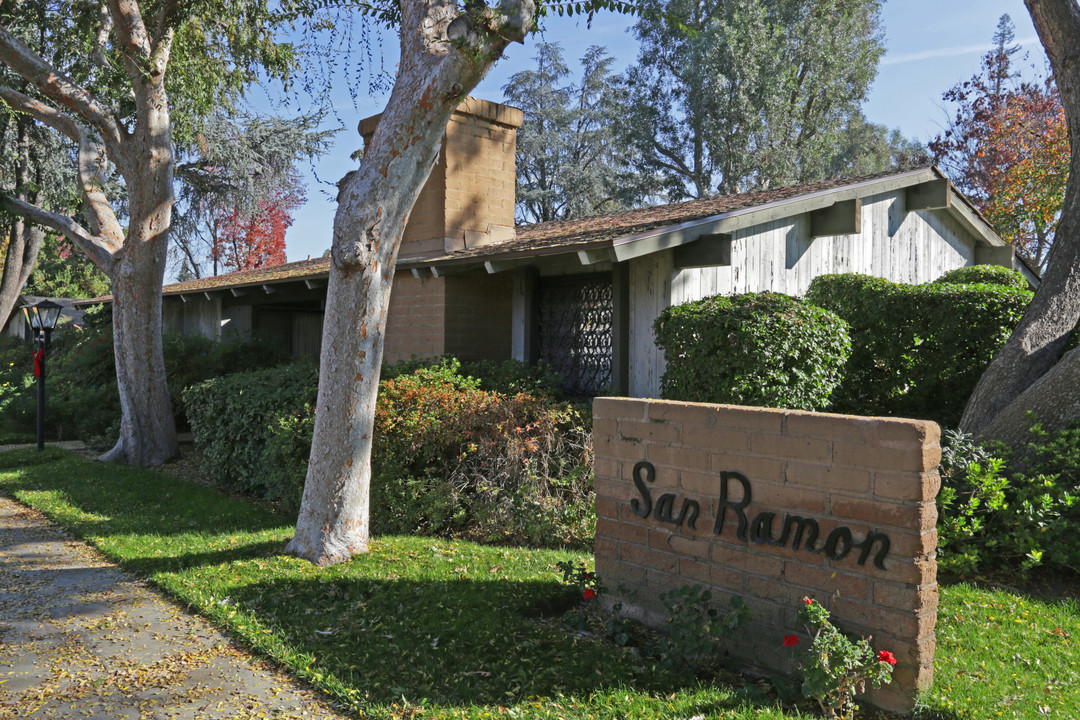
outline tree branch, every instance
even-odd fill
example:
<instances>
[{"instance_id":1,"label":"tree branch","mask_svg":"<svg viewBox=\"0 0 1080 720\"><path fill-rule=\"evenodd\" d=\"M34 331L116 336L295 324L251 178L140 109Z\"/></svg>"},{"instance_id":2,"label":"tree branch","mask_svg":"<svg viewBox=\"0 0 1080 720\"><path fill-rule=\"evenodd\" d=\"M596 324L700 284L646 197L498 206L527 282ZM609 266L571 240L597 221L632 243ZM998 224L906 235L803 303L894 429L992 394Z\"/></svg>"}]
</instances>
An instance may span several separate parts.
<instances>
[{"instance_id":1,"label":"tree branch","mask_svg":"<svg viewBox=\"0 0 1080 720\"><path fill-rule=\"evenodd\" d=\"M181 0L168 0L161 9L156 19L152 48L151 62L156 74L163 75L168 65L172 42L175 34L176 17L181 7Z\"/></svg>"},{"instance_id":2,"label":"tree branch","mask_svg":"<svg viewBox=\"0 0 1080 720\"><path fill-rule=\"evenodd\" d=\"M88 256L109 275L118 260L119 251L111 252L101 245L99 239L69 217L47 211L33 204L5 195L0 195L0 207L22 216L34 222L62 233L86 252Z\"/></svg>"},{"instance_id":3,"label":"tree branch","mask_svg":"<svg viewBox=\"0 0 1080 720\"><path fill-rule=\"evenodd\" d=\"M129 59L134 63L136 59L149 60L154 51L136 0L109 0L109 6L120 45Z\"/></svg>"},{"instance_id":4,"label":"tree branch","mask_svg":"<svg viewBox=\"0 0 1080 720\"><path fill-rule=\"evenodd\" d=\"M105 159L99 144L88 129L70 116L49 105L6 87L0 86L0 98L14 110L25 114L67 136L78 144L78 171L81 189L83 193L94 232L100 236L97 241L105 252L114 253L123 245L123 237L119 230L119 223L103 190L101 178L104 173ZM102 235L102 228L113 228L111 232Z\"/></svg>"},{"instance_id":5,"label":"tree branch","mask_svg":"<svg viewBox=\"0 0 1080 720\"><path fill-rule=\"evenodd\" d=\"M94 57L98 65L104 68L108 68L109 62L106 52L109 37L113 28L113 21L106 4L103 1L99 10L99 19L100 23L96 39L96 48L94 52Z\"/></svg>"},{"instance_id":6,"label":"tree branch","mask_svg":"<svg viewBox=\"0 0 1080 720\"><path fill-rule=\"evenodd\" d=\"M58 105L69 110L97 129L103 138L113 157L119 157L121 148L127 137L126 130L118 123L110 110L94 98L83 88L58 71L28 48L4 28L0 26L0 61Z\"/></svg>"}]
</instances>

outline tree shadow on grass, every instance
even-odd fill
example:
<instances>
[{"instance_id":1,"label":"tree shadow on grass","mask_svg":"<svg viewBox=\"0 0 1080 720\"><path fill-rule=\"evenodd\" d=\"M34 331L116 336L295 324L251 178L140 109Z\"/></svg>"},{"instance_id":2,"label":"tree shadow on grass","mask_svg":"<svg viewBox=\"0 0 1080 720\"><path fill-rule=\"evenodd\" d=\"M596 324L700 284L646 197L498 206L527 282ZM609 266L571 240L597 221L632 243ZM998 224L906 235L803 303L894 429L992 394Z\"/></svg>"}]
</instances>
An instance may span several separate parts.
<instances>
[{"instance_id":1,"label":"tree shadow on grass","mask_svg":"<svg viewBox=\"0 0 1080 720\"><path fill-rule=\"evenodd\" d=\"M327 580L258 582L229 590L237 608L252 614L299 652L314 656L320 672L332 674L370 703L386 705L403 702L459 706L512 704L533 697L585 697L608 688L630 688L658 697L692 685L692 678L658 670L636 652L566 628L557 617L578 600L557 582L461 579L446 581L339 579ZM746 700L732 696L711 711L740 707ZM538 608L547 608L549 617L538 617Z\"/></svg>"}]
</instances>

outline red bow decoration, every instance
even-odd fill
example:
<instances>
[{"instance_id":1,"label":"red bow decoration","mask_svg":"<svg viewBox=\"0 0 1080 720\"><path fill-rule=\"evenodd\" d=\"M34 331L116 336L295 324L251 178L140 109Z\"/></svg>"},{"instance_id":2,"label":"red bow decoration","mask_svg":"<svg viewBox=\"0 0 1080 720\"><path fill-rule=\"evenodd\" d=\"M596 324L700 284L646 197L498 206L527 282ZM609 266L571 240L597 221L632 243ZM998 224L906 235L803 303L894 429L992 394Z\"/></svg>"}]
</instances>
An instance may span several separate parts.
<instances>
[{"instance_id":1,"label":"red bow decoration","mask_svg":"<svg viewBox=\"0 0 1080 720\"><path fill-rule=\"evenodd\" d=\"M34 377L37 378L41 376L42 364L44 357L44 349L38 349L33 352L34 366Z\"/></svg>"}]
</instances>

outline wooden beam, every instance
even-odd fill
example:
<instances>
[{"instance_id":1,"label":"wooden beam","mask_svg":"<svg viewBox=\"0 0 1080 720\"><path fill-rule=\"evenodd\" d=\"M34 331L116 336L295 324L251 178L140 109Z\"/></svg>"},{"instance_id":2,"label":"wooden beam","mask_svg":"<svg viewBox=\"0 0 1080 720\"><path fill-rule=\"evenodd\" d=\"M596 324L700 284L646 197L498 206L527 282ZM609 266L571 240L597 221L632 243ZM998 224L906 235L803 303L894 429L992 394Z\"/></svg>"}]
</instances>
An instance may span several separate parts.
<instances>
[{"instance_id":1,"label":"wooden beam","mask_svg":"<svg viewBox=\"0 0 1080 720\"><path fill-rule=\"evenodd\" d=\"M583 266L588 266L612 260L609 250L604 249L600 250L586 250L578 251L577 254L579 261Z\"/></svg>"},{"instance_id":2,"label":"wooden beam","mask_svg":"<svg viewBox=\"0 0 1080 720\"><path fill-rule=\"evenodd\" d=\"M434 276L429 268L422 267L420 268L412 268L411 272L415 279L428 279L434 277Z\"/></svg>"},{"instance_id":3,"label":"wooden beam","mask_svg":"<svg viewBox=\"0 0 1080 720\"><path fill-rule=\"evenodd\" d=\"M304 282L305 286L310 290L325 286L327 283L327 279L305 279Z\"/></svg>"},{"instance_id":4,"label":"wooden beam","mask_svg":"<svg viewBox=\"0 0 1080 720\"><path fill-rule=\"evenodd\" d=\"M861 230L861 199L857 198L837 202L828 207L810 211L809 216L809 237L814 238L819 237L858 234Z\"/></svg>"},{"instance_id":5,"label":"wooden beam","mask_svg":"<svg viewBox=\"0 0 1080 720\"><path fill-rule=\"evenodd\" d=\"M189 296L184 294L180 294L180 298L183 303L187 303L192 301L190 297Z\"/></svg>"},{"instance_id":6,"label":"wooden beam","mask_svg":"<svg viewBox=\"0 0 1080 720\"><path fill-rule=\"evenodd\" d=\"M905 188L905 207L909 211L950 208L951 204L951 195L948 179L938 179Z\"/></svg>"},{"instance_id":7,"label":"wooden beam","mask_svg":"<svg viewBox=\"0 0 1080 720\"><path fill-rule=\"evenodd\" d=\"M206 300L209 301L213 301L218 293L213 293L208 291L204 291L203 294Z\"/></svg>"},{"instance_id":8,"label":"wooden beam","mask_svg":"<svg viewBox=\"0 0 1080 720\"><path fill-rule=\"evenodd\" d=\"M264 283L261 287L265 294L273 294L278 291L275 288Z\"/></svg>"},{"instance_id":9,"label":"wooden beam","mask_svg":"<svg viewBox=\"0 0 1080 720\"><path fill-rule=\"evenodd\" d=\"M504 261L484 261L484 268L488 274L494 274L510 270L515 270L529 263L520 261L506 260Z\"/></svg>"},{"instance_id":10,"label":"wooden beam","mask_svg":"<svg viewBox=\"0 0 1080 720\"><path fill-rule=\"evenodd\" d=\"M229 288L230 292L233 297L238 297L243 296L248 294L248 289L243 289L237 288Z\"/></svg>"},{"instance_id":11,"label":"wooden beam","mask_svg":"<svg viewBox=\"0 0 1080 720\"><path fill-rule=\"evenodd\" d=\"M727 233L703 235L689 244L676 247L674 251L674 269L680 269L725 266L731 266L732 235Z\"/></svg>"}]
</instances>

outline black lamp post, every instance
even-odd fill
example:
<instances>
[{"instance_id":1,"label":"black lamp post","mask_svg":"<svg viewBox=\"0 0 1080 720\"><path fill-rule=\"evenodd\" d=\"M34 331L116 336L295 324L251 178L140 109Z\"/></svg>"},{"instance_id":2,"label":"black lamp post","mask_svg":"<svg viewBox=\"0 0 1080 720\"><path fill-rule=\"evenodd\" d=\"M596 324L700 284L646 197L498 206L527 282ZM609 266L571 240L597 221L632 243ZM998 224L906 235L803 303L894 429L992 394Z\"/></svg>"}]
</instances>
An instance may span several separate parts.
<instances>
[{"instance_id":1,"label":"black lamp post","mask_svg":"<svg viewBox=\"0 0 1080 720\"><path fill-rule=\"evenodd\" d=\"M23 306L24 315L29 326L33 329L35 342L34 363L34 373L37 379L37 401L38 405L37 418L37 443L39 452L44 450L45 388L45 353L51 336L51 332L55 329L62 306L50 300L45 299L32 306Z\"/></svg>"}]
</instances>

